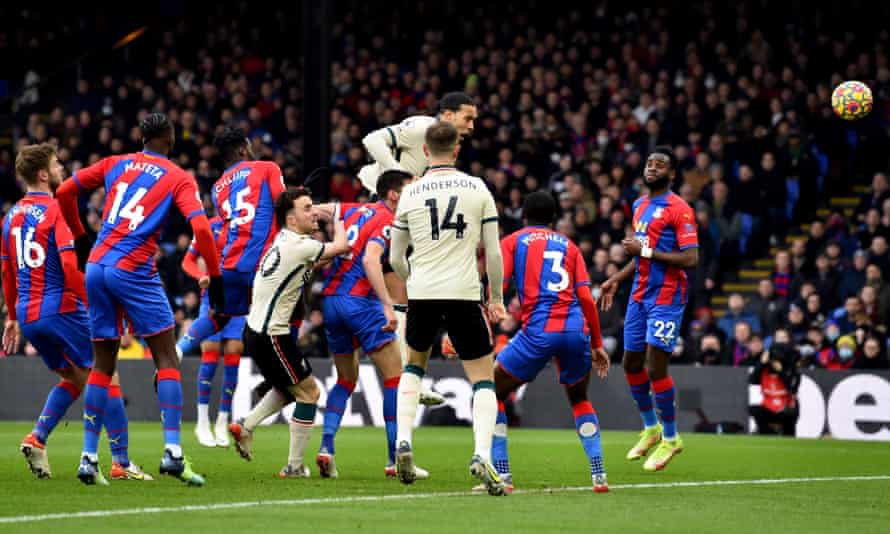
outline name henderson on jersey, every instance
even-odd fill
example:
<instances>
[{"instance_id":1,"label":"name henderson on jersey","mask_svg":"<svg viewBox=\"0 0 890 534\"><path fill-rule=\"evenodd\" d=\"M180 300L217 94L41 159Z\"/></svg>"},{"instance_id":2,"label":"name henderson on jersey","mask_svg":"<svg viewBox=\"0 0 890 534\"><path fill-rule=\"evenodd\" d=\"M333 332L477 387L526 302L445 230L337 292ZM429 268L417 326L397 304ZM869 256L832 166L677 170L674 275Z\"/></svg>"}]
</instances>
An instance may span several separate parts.
<instances>
[{"instance_id":1,"label":"name henderson on jersey","mask_svg":"<svg viewBox=\"0 0 890 534\"><path fill-rule=\"evenodd\" d=\"M480 189L479 185L475 183L470 177L462 177L458 178L439 178L435 180L427 180L423 178L405 191L411 196L417 196L418 194L450 189L459 188L478 190Z\"/></svg>"}]
</instances>

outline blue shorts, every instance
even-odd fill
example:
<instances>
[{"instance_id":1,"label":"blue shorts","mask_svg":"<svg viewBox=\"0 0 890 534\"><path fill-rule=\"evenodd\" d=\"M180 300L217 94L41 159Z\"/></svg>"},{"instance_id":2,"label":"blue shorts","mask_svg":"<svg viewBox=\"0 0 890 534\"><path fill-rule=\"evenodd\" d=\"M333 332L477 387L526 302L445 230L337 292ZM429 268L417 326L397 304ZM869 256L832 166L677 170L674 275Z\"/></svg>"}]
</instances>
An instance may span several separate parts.
<instances>
[{"instance_id":1,"label":"blue shorts","mask_svg":"<svg viewBox=\"0 0 890 534\"><path fill-rule=\"evenodd\" d=\"M174 317L162 283L157 273L150 276L129 272L113 267L89 263L86 272L86 286L89 304L88 308L90 333L93 340L106 340L119 339L123 331L123 319L125 315L132 334L138 337L149 337L170 329L174 328Z\"/></svg>"},{"instance_id":2,"label":"blue shorts","mask_svg":"<svg viewBox=\"0 0 890 534\"><path fill-rule=\"evenodd\" d=\"M591 370L592 364L590 337L582 332L531 332L520 330L497 357L497 364L507 373L522 382L531 382L551 359L555 359L559 373L559 383L570 386L584 379Z\"/></svg>"},{"instance_id":3,"label":"blue shorts","mask_svg":"<svg viewBox=\"0 0 890 534\"><path fill-rule=\"evenodd\" d=\"M384 313L382 303L377 299L347 296L327 296L323 302L323 313L325 330L330 350L334 355L341 355L352 354L359 345L366 354L370 354L396 339L396 334L392 332L385 332L381 329L387 324Z\"/></svg>"},{"instance_id":4,"label":"blue shorts","mask_svg":"<svg viewBox=\"0 0 890 534\"><path fill-rule=\"evenodd\" d=\"M653 346L669 353L673 351L680 329L684 312L685 305L647 305L631 299L626 312L624 328L624 346L626 351L644 352L647 344Z\"/></svg>"},{"instance_id":5,"label":"blue shorts","mask_svg":"<svg viewBox=\"0 0 890 534\"><path fill-rule=\"evenodd\" d=\"M248 315L252 288L255 273L247 273L231 270L222 270L222 277L224 288L224 304L223 308L220 312L226 315L234 316Z\"/></svg>"},{"instance_id":6,"label":"blue shorts","mask_svg":"<svg viewBox=\"0 0 890 534\"><path fill-rule=\"evenodd\" d=\"M93 360L92 345L90 340L89 319L85 310L48 316L29 323L21 323L22 333L31 343L39 353L47 367L53 370L73 368L91 368Z\"/></svg>"},{"instance_id":7,"label":"blue shorts","mask_svg":"<svg viewBox=\"0 0 890 534\"><path fill-rule=\"evenodd\" d=\"M246 323L246 316L242 315L241 316L231 317L227 324L222 330L203 340L209 342L219 343L225 340L242 340L243 330ZM209 310L209 299L205 290L201 298L201 304L199 312L199 318L207 317Z\"/></svg>"}]
</instances>

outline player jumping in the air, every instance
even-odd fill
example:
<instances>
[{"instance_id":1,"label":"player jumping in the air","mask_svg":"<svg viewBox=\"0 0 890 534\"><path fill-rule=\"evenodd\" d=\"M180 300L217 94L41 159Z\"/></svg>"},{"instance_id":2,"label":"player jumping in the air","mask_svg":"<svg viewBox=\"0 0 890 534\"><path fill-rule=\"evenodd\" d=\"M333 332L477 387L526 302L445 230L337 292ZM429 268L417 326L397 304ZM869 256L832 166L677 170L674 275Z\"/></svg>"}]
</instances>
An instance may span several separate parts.
<instances>
[{"instance_id":1,"label":"player jumping in the air","mask_svg":"<svg viewBox=\"0 0 890 534\"><path fill-rule=\"evenodd\" d=\"M358 176L364 187L371 192L375 192L377 179L385 171L394 169L405 171L416 177L423 176L430 166L430 159L423 149L425 134L428 127L438 122L446 122L456 127L460 140L471 134L478 114L477 109L470 96L462 92L445 93L439 103L436 116L419 115L406 118L402 122L373 131L362 140L368 154L376 161L361 168ZM396 315L399 322L398 337L403 366L407 363L407 354L405 341L407 298L404 281L393 273L386 273L387 286L395 304ZM421 391L420 402L427 405L441 404L445 399L438 393L425 388Z\"/></svg>"},{"instance_id":2,"label":"player jumping in the air","mask_svg":"<svg viewBox=\"0 0 890 534\"><path fill-rule=\"evenodd\" d=\"M505 285L514 277L522 311L522 328L496 358L495 382L498 399L498 417L493 440L492 459L509 493L514 489L507 453L507 420L503 401L523 384L532 381L551 359L556 359L560 383L564 386L573 411L576 429L589 462L594 492L607 492L608 485L603 461L598 418L587 396L591 368L595 369L600 377L605 377L609 368L609 356L603 348L598 315L584 260L578 248L569 238L551 229L556 215L556 203L548 192L535 192L527 196L523 208L526 227L504 238L501 243Z\"/></svg>"},{"instance_id":3,"label":"player jumping in the air","mask_svg":"<svg viewBox=\"0 0 890 534\"><path fill-rule=\"evenodd\" d=\"M243 421L230 424L229 428L238 453L247 460L252 460L253 432L259 423L291 402L296 401L290 427L290 445L288 463L279 473L280 478L306 478L311 474L303 459L313 426L320 390L308 362L301 353L291 332L291 322L315 264L334 258L351 250L337 209L333 215L334 242L323 243L311 237L318 228L317 218L308 189L301 188L281 193L274 204L274 215L280 230L262 260L253 282L253 294L244 334L245 348L259 367L264 377L272 386Z\"/></svg>"},{"instance_id":4,"label":"player jumping in the air","mask_svg":"<svg viewBox=\"0 0 890 534\"><path fill-rule=\"evenodd\" d=\"M3 335L4 350L11 354L19 344L21 331L40 354L46 365L62 379L51 391L34 428L23 440L20 448L32 472L40 478L50 478L51 472L46 450L47 439L70 406L80 395L86 383L93 358L86 307L87 303L83 274L79 269L71 231L61 215L53 195L63 178L63 168L52 145L42 144L23 147L16 159L16 174L26 182L27 194L9 212L4 220L0 250L4 294L9 312ZM109 397L104 422L112 454L111 479L153 480L128 458L128 421L116 373L109 387ZM103 475L97 472L97 481L107 483Z\"/></svg>"},{"instance_id":5,"label":"player jumping in the air","mask_svg":"<svg viewBox=\"0 0 890 534\"><path fill-rule=\"evenodd\" d=\"M196 247L204 260L211 278L209 289L211 309L219 308L223 304L222 284L216 247L208 220L201 204L195 178L167 159L175 140L174 126L162 113L150 113L140 123L144 148L142 152L111 156L78 171L60 186L57 195L61 211L77 241L78 250L87 249L89 240L78 215L78 195L103 187L107 191L100 232L90 254L86 271L86 286L89 303L89 320L95 360L84 394L84 447L77 478L87 484L96 484L98 471L98 433L108 412L109 386L116 367L124 314L134 334L146 339L157 367L157 390L164 435L164 450L159 471L194 485L203 485L204 479L193 471L183 455L180 438L182 399L181 380L173 330L175 326L172 310L154 263L159 236L174 205L190 223L195 236Z\"/></svg>"},{"instance_id":6,"label":"player jumping in the air","mask_svg":"<svg viewBox=\"0 0 890 534\"><path fill-rule=\"evenodd\" d=\"M601 285L603 310L609 309L619 284L633 274L634 279L625 319L623 364L632 395L643 420L644 428L638 442L627 454L629 461L645 457L654 446L656 448L643 464L646 471L662 470L683 448L683 442L677 432L676 411L676 391L672 377L668 374L668 365L680 328L687 297L687 277L685 271L698 263L698 244L695 217L692 209L682 198L671 191L671 185L676 173L677 159L670 147L656 147L647 160L645 170L645 182L651 192L635 201L633 208L634 237L624 239L621 244L634 260Z\"/></svg>"},{"instance_id":7,"label":"player jumping in the air","mask_svg":"<svg viewBox=\"0 0 890 534\"><path fill-rule=\"evenodd\" d=\"M440 328L446 326L474 391L472 408L475 449L470 462L470 473L484 483L490 495L505 495L504 485L490 461L492 435L497 415L497 401L494 389L492 335L481 300L481 286L477 268L477 248L481 241L484 247L491 294L487 312L492 321L501 321L505 316L502 293L503 267L498 238L498 215L493 197L482 180L458 171L454 166L459 148L458 130L448 122L439 122L426 129L424 148L433 163L424 177L404 188L396 214L390 259L395 273L407 280L409 303L407 326L408 361L400 380L397 414L397 471L402 483L411 483L416 479L411 442L422 378L425 373L431 347ZM406 251L410 243L414 248L409 267Z\"/></svg>"}]
</instances>

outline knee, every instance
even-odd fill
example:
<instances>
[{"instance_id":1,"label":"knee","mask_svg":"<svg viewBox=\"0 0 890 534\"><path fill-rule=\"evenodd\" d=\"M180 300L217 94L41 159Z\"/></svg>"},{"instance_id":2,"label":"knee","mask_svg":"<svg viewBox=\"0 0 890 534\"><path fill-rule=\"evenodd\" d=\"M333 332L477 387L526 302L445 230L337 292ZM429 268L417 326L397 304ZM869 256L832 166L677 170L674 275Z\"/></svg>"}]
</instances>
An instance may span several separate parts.
<instances>
[{"instance_id":1,"label":"knee","mask_svg":"<svg viewBox=\"0 0 890 534\"><path fill-rule=\"evenodd\" d=\"M622 361L622 365L626 373L633 374L642 372L644 368L644 358L634 353L625 351Z\"/></svg>"}]
</instances>

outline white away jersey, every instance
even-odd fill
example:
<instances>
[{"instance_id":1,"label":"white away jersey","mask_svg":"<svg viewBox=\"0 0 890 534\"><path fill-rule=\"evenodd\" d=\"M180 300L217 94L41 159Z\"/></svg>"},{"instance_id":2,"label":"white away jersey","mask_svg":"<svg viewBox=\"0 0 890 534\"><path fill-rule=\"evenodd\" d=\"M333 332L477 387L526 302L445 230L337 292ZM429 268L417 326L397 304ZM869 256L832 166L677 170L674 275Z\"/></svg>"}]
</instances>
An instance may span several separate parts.
<instances>
[{"instance_id":1,"label":"white away jersey","mask_svg":"<svg viewBox=\"0 0 890 534\"><path fill-rule=\"evenodd\" d=\"M271 246L263 257L253 283L251 305L247 320L248 326L257 333L269 335L283 335L290 333L290 319L302 293L304 285L311 275L313 266L320 258L324 250L324 244L306 235L302 235L283 228L276 236Z\"/></svg>"},{"instance_id":2,"label":"white away jersey","mask_svg":"<svg viewBox=\"0 0 890 534\"><path fill-rule=\"evenodd\" d=\"M384 128L388 135L387 144L392 147L393 157L401 169L415 176L423 176L429 165L429 160L423 151L426 129L437 121L436 117L419 115L410 117L397 124ZM376 183L378 178L384 171L389 170L379 163L379 161L365 166L359 171L359 177L364 186L373 192L376 188Z\"/></svg>"},{"instance_id":3,"label":"white away jersey","mask_svg":"<svg viewBox=\"0 0 890 534\"><path fill-rule=\"evenodd\" d=\"M494 199L482 180L458 171L452 166L435 166L418 181L404 188L393 225L396 231L409 231L413 250L409 262L411 270L407 285L409 299L424 300L442 299L480 301L481 287L477 265L477 250L482 237L483 224L497 224L498 215Z\"/></svg>"}]
</instances>

